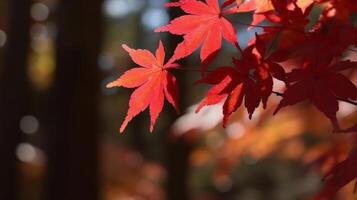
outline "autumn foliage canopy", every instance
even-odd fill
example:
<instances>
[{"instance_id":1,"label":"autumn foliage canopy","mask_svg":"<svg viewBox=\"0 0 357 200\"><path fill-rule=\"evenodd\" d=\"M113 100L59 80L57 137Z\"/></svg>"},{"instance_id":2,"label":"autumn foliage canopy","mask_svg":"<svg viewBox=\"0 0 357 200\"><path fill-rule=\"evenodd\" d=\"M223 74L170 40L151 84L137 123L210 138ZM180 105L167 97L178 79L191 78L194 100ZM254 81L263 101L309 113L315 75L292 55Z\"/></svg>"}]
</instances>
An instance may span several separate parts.
<instances>
[{"instance_id":1,"label":"autumn foliage canopy","mask_svg":"<svg viewBox=\"0 0 357 200\"><path fill-rule=\"evenodd\" d=\"M357 62L346 59L346 54L354 50L357 45L357 28L353 24L351 19L353 14L357 12L357 1L351 0L227 0L220 4L218 0L181 0L176 2L166 3L166 7L176 7L183 10L186 14L174 19L167 25L157 28L154 32L168 32L175 35L182 35L183 41L177 45L172 57L165 63L165 55L164 46L160 40L155 55L147 50L130 48L126 45L122 45L137 66L127 71L118 79L107 86L116 87L136 88L131 96L127 115L120 129L122 133L129 121L145 109L149 108L151 118L150 131L152 131L155 123L163 107L165 98L178 112L178 88L176 78L169 72L186 68L175 63L196 51L200 51L201 68L197 69L201 77L197 83L211 85L210 89L195 111L199 112L201 108L223 102L223 127L227 124L231 115L240 107L245 107L250 118L254 117L254 111L260 106L267 108L270 95L281 95L281 100L274 113L275 115L284 108L307 100L312 104L331 121L334 132L357 132L356 124L348 128L340 126L336 113L339 109L339 100L356 105L357 93L357 86L343 73L347 70L356 70ZM352 152L349 158L334 168L329 174L325 186L316 198L324 199L332 195L341 187L354 179L357 175L356 153ZM232 59L231 66L214 66L213 70L209 70L209 65L218 53L224 40L237 50L237 56ZM236 26L246 28L251 32L253 27L262 29L249 42L247 47L243 49L239 43ZM238 21L230 20L230 16L243 12L253 12L253 20L249 25ZM277 81L285 84L283 92L274 91L273 86ZM312 9L319 9L317 20L311 21Z\"/></svg>"}]
</instances>

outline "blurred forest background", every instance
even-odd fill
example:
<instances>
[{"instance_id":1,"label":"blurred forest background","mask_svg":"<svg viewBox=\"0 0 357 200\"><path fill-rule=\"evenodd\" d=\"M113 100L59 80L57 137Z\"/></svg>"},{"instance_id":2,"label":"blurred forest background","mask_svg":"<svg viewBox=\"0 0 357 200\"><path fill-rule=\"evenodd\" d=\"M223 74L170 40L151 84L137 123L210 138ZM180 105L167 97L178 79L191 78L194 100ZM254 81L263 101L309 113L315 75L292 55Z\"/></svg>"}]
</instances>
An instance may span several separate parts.
<instances>
[{"instance_id":1,"label":"blurred forest background","mask_svg":"<svg viewBox=\"0 0 357 200\"><path fill-rule=\"evenodd\" d=\"M0 200L81 200L185 200L189 199L196 200L290 200L304 199L317 192L322 183L322 174L330 169L333 164L344 159L353 145L348 135L339 136L332 134L329 122L315 109L308 104L300 104L272 118L272 110L260 110L251 121L240 109L235 115L227 129L221 128L221 111L219 107L206 108L198 114L193 113L193 105L200 101L206 91L205 87L193 84L200 76L194 72L180 72L176 74L180 83L182 115L178 117L172 108L168 108L161 114L154 134L148 133L149 121L147 112L142 114L130 123L124 136L117 132L126 112L130 89L106 89L105 85L115 79L133 64L120 45L125 43L134 48L146 48L154 51L160 38L165 41L166 51L170 56L175 46L182 39L166 34L155 34L153 29L168 22L172 18L181 14L179 10L168 10L163 7L165 0L1 0L0 6ZM357 119L356 107L341 102L339 114L342 123L350 124ZM237 56L233 47L226 45L212 65L230 64L231 56ZM337 199L357 199L353 192L354 182L340 192ZM238 29L242 45L246 43L258 29L248 32L241 24ZM198 54L181 61L182 66L199 66ZM251 13L236 15L241 21L251 22ZM270 104L276 104L281 97L273 97ZM350 58L357 60L356 52L351 52ZM349 74L356 81L356 74Z\"/></svg>"}]
</instances>

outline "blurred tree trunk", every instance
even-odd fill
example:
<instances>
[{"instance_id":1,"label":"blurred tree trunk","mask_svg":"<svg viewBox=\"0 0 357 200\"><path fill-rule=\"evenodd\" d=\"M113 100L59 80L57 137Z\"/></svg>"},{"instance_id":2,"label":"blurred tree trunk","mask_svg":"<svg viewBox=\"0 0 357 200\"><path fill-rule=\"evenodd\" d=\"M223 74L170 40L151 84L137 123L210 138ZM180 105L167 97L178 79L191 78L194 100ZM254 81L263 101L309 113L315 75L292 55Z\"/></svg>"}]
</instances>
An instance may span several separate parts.
<instances>
[{"instance_id":1,"label":"blurred tree trunk","mask_svg":"<svg viewBox=\"0 0 357 200\"><path fill-rule=\"evenodd\" d=\"M98 157L98 132L98 118L97 120L98 113L97 109L99 86L99 70L97 66L97 59L101 46L102 26L102 0L60 0L56 11L58 36L56 43L57 47L56 56L56 76L53 88L50 97L50 104L48 109L52 117L50 121L47 139L48 163L48 169L45 198L48 200L99 200Z\"/></svg>"},{"instance_id":2,"label":"blurred tree trunk","mask_svg":"<svg viewBox=\"0 0 357 200\"><path fill-rule=\"evenodd\" d=\"M16 156L15 152L17 144L20 142L22 132L19 127L19 123L22 116L26 115L28 110L29 95L28 80L26 72L29 43L30 13L31 0L11 0L9 3L9 17L8 38L4 58L5 62L1 72L0 85L0 132L1 136L0 143L0 157L1 161L0 168L0 199L9 200L17 199L16 186L17 188Z\"/></svg>"},{"instance_id":3,"label":"blurred tree trunk","mask_svg":"<svg viewBox=\"0 0 357 200\"><path fill-rule=\"evenodd\" d=\"M183 138L185 137L177 138L173 139L168 136L166 146L167 144L167 168L168 172L167 185L167 199L174 200L186 200L190 199L190 194L188 185L189 165L188 159L191 151L191 147L189 143Z\"/></svg>"},{"instance_id":4,"label":"blurred tree trunk","mask_svg":"<svg viewBox=\"0 0 357 200\"><path fill-rule=\"evenodd\" d=\"M172 135L167 135L165 139L166 139L166 145L167 153L166 157L167 161L167 168L168 172L167 181L167 199L172 200L186 200L190 199L188 184L189 166L188 158L191 151L191 146L184 137L174 138L170 136ZM175 75L178 80L180 89L179 94L180 109L183 111L190 105L190 94L189 90L190 86L186 75L180 72ZM173 53L175 49L177 44L182 41L182 37L170 35L167 42L168 45L167 52ZM184 14L177 9L169 9L170 19L173 19ZM173 112L170 112L170 122L171 126L177 118L177 114ZM183 66L188 64L187 59L179 63ZM171 0L173 2L177 0Z\"/></svg>"},{"instance_id":5,"label":"blurred tree trunk","mask_svg":"<svg viewBox=\"0 0 357 200\"><path fill-rule=\"evenodd\" d=\"M145 139L145 134L147 134L147 126L146 128L148 118L146 117L142 114L141 114L137 116L132 120L132 124L128 127L130 127L130 134L132 138L132 143L136 150L145 158L146 158L150 157L150 153L148 148L147 147L147 142ZM144 31L141 23L142 13L138 13L138 14L135 18L134 23L135 21L136 34L138 34L139 35L135 36L137 39L135 43L136 48L144 43L144 37L141 35L146 32ZM146 6L143 10L148 8Z\"/></svg>"}]
</instances>

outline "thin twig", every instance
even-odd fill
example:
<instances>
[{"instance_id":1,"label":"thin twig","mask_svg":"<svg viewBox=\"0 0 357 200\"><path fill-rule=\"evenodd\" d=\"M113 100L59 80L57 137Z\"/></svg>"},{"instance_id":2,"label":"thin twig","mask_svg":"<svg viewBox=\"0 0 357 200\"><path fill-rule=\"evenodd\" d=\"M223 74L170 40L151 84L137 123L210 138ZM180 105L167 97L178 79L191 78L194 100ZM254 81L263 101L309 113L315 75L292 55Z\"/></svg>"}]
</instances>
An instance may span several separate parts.
<instances>
[{"instance_id":1,"label":"thin twig","mask_svg":"<svg viewBox=\"0 0 357 200\"><path fill-rule=\"evenodd\" d=\"M272 91L272 93L278 96L283 96L283 93L275 92L277 91Z\"/></svg>"},{"instance_id":2,"label":"thin twig","mask_svg":"<svg viewBox=\"0 0 357 200\"><path fill-rule=\"evenodd\" d=\"M347 49L349 51L357 52L357 49L349 49L351 48Z\"/></svg>"},{"instance_id":3,"label":"thin twig","mask_svg":"<svg viewBox=\"0 0 357 200\"><path fill-rule=\"evenodd\" d=\"M357 102L352 101L350 100L337 97L336 98L340 101L341 101L352 104L353 105L357 106Z\"/></svg>"},{"instance_id":4,"label":"thin twig","mask_svg":"<svg viewBox=\"0 0 357 200\"><path fill-rule=\"evenodd\" d=\"M202 70L197 68L190 68L184 67L186 68L176 68L174 69L185 71L202 72ZM212 71L208 71L206 72L210 72Z\"/></svg>"},{"instance_id":5,"label":"thin twig","mask_svg":"<svg viewBox=\"0 0 357 200\"><path fill-rule=\"evenodd\" d=\"M357 102L346 99L340 98L341 97L336 97L337 100L342 101L346 103L353 104L351 105L357 106ZM202 70L201 69L193 68L175 68L182 71L187 71L202 72ZM278 96L279 96L283 97L284 95L284 94L279 92L273 91L272 92L272 93ZM206 71L208 72L212 72L214 71L208 70Z\"/></svg>"},{"instance_id":6,"label":"thin twig","mask_svg":"<svg viewBox=\"0 0 357 200\"><path fill-rule=\"evenodd\" d=\"M353 105L357 106L357 102L352 101L347 99L339 98L341 97L336 97L337 100L345 102ZM282 96L285 94L273 91L272 93L273 93L278 96Z\"/></svg>"},{"instance_id":7,"label":"thin twig","mask_svg":"<svg viewBox=\"0 0 357 200\"><path fill-rule=\"evenodd\" d=\"M258 25L254 25L247 23L242 22L237 20L230 20L233 22L241 25L254 27L263 28L282 28L282 26L268 26Z\"/></svg>"}]
</instances>

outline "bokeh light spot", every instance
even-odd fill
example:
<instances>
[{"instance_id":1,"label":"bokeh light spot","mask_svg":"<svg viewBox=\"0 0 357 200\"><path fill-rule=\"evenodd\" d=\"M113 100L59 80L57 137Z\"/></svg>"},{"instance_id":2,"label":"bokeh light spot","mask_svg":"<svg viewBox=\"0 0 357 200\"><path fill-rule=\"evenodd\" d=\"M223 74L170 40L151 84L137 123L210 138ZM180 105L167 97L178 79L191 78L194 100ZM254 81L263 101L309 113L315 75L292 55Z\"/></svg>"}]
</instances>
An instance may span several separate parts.
<instances>
[{"instance_id":1,"label":"bokeh light spot","mask_svg":"<svg viewBox=\"0 0 357 200\"><path fill-rule=\"evenodd\" d=\"M146 10L142 16L141 20L144 27L148 29L149 30L151 30L162 25L164 25L168 23L169 21L169 17L167 13L164 9L158 8L150 8Z\"/></svg>"},{"instance_id":2,"label":"bokeh light spot","mask_svg":"<svg viewBox=\"0 0 357 200\"><path fill-rule=\"evenodd\" d=\"M37 132L39 128L39 124L38 120L34 116L28 115L29 116L24 116L20 121L20 128L24 133L29 134L33 134Z\"/></svg>"},{"instance_id":3,"label":"bokeh light spot","mask_svg":"<svg viewBox=\"0 0 357 200\"><path fill-rule=\"evenodd\" d=\"M5 32L4 31L0 29L0 47L2 47L6 44L7 38L7 36Z\"/></svg>"},{"instance_id":4,"label":"bokeh light spot","mask_svg":"<svg viewBox=\"0 0 357 200\"><path fill-rule=\"evenodd\" d=\"M139 11L144 5L146 3L142 0L106 0L104 4L104 13L108 16L114 18L119 18L124 17L129 14L133 12Z\"/></svg>"},{"instance_id":5,"label":"bokeh light spot","mask_svg":"<svg viewBox=\"0 0 357 200\"><path fill-rule=\"evenodd\" d=\"M107 52L105 53L103 53L99 56L98 61L99 68L104 71L109 70L111 70L113 68L115 61L115 60L112 54L111 54Z\"/></svg>"},{"instance_id":6,"label":"bokeh light spot","mask_svg":"<svg viewBox=\"0 0 357 200\"><path fill-rule=\"evenodd\" d=\"M16 150L16 154L19 160L23 162L29 162L33 161L36 157L36 150L34 146L28 143L21 143L17 146Z\"/></svg>"},{"instance_id":7,"label":"bokeh light spot","mask_svg":"<svg viewBox=\"0 0 357 200\"><path fill-rule=\"evenodd\" d=\"M31 8L31 16L34 20L39 21L45 21L48 17L50 13L49 7L42 3L35 3Z\"/></svg>"},{"instance_id":8,"label":"bokeh light spot","mask_svg":"<svg viewBox=\"0 0 357 200\"><path fill-rule=\"evenodd\" d=\"M226 132L229 138L230 137L232 139L237 139L241 138L244 134L244 127L241 123L237 122L231 124L227 127Z\"/></svg>"}]
</instances>

